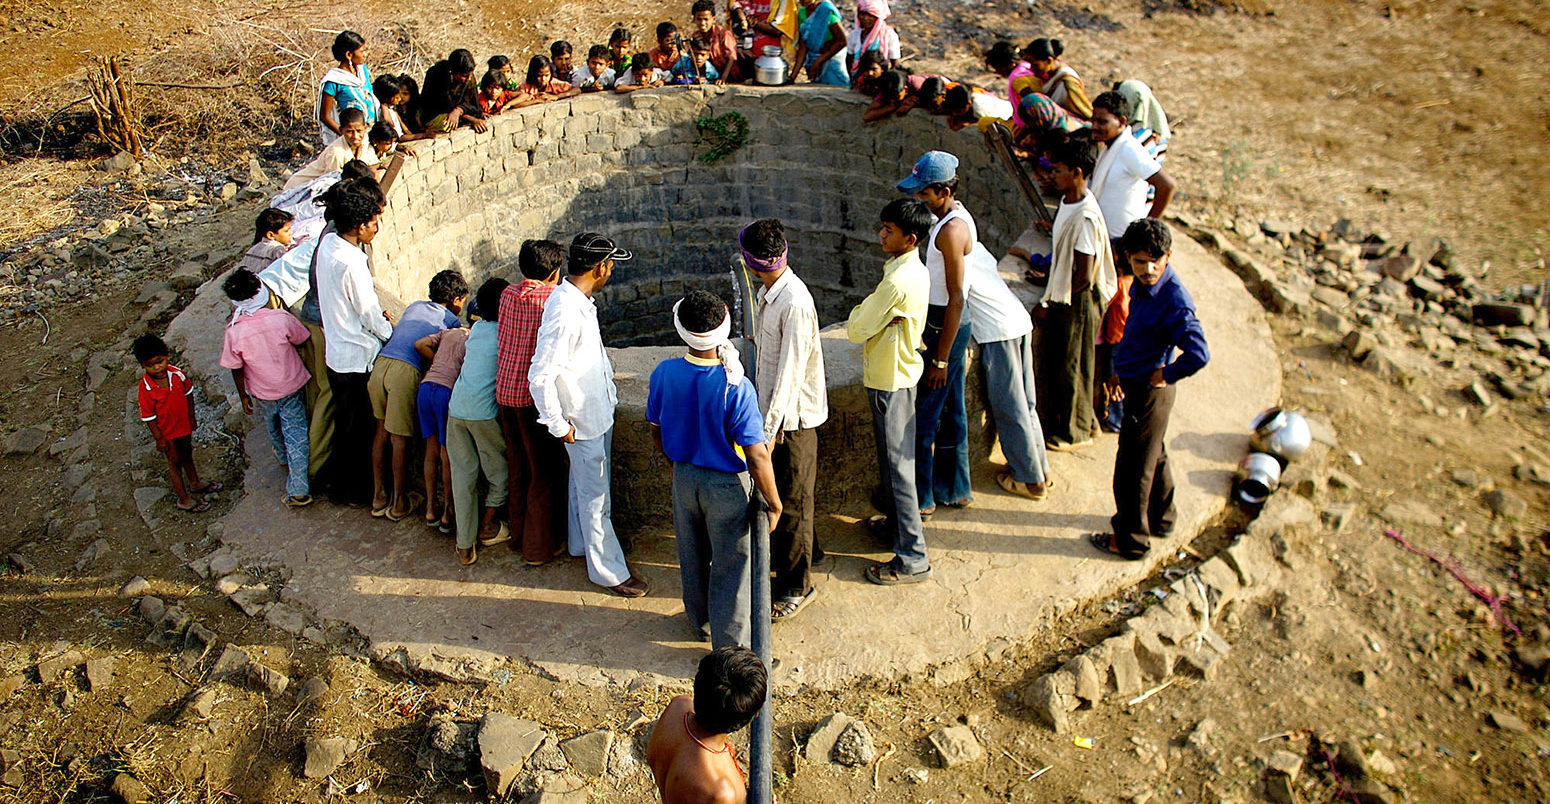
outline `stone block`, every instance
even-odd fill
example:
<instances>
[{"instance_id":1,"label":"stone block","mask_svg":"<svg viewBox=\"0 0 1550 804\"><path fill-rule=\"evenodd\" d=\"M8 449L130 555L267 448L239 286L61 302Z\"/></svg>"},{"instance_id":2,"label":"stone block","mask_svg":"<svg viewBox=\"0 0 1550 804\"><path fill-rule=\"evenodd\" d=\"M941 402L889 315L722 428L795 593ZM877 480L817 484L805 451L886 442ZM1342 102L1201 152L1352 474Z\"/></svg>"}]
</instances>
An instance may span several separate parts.
<instances>
[{"instance_id":1,"label":"stone block","mask_svg":"<svg viewBox=\"0 0 1550 804\"><path fill-rule=\"evenodd\" d=\"M1057 734L1068 733L1070 726L1069 713L1077 709L1080 704L1075 694L1076 680L1072 674L1057 672L1043 675L1033 682L1024 695L1024 703L1033 710L1037 717Z\"/></svg>"},{"instance_id":2,"label":"stone block","mask_svg":"<svg viewBox=\"0 0 1550 804\"><path fill-rule=\"evenodd\" d=\"M929 735L929 740L937 751L943 767L949 769L976 761L983 757L984 752L970 728L964 724L937 729Z\"/></svg>"},{"instance_id":3,"label":"stone block","mask_svg":"<svg viewBox=\"0 0 1550 804\"><path fill-rule=\"evenodd\" d=\"M609 754L614 740L613 732L605 730L598 730L561 742L559 747L574 770L584 775L596 777L604 775L607 771Z\"/></svg>"},{"instance_id":4,"label":"stone block","mask_svg":"<svg viewBox=\"0 0 1550 804\"><path fill-rule=\"evenodd\" d=\"M41 683L49 683L59 679L69 674L77 667L85 663L85 657L77 650L71 649L39 661L36 667Z\"/></svg>"},{"instance_id":5,"label":"stone block","mask_svg":"<svg viewBox=\"0 0 1550 804\"><path fill-rule=\"evenodd\" d=\"M328 777L347 761L350 755L359 749L359 744L355 739L339 737L326 737L308 740L304 746L304 760L303 777L310 779L322 779Z\"/></svg>"},{"instance_id":6,"label":"stone block","mask_svg":"<svg viewBox=\"0 0 1550 804\"><path fill-rule=\"evenodd\" d=\"M505 797L528 759L547 736L538 723L519 719L497 712L489 712L481 721L477 739L487 790L499 799Z\"/></svg>"},{"instance_id":7,"label":"stone block","mask_svg":"<svg viewBox=\"0 0 1550 804\"><path fill-rule=\"evenodd\" d=\"M808 762L822 765L832 762L832 750L840 737L856 720L841 712L834 713L820 721L807 738L803 755Z\"/></svg>"},{"instance_id":8,"label":"stone block","mask_svg":"<svg viewBox=\"0 0 1550 804\"><path fill-rule=\"evenodd\" d=\"M1086 654L1079 654L1064 664L1061 669L1062 673L1071 676L1074 681L1074 695L1090 708L1102 700L1103 685L1094 662Z\"/></svg>"},{"instance_id":9,"label":"stone block","mask_svg":"<svg viewBox=\"0 0 1550 804\"><path fill-rule=\"evenodd\" d=\"M1275 569L1273 559L1262 540L1245 536L1237 543L1224 550L1222 554L1235 572L1244 587L1251 588L1265 584L1270 580Z\"/></svg>"},{"instance_id":10,"label":"stone block","mask_svg":"<svg viewBox=\"0 0 1550 804\"><path fill-rule=\"evenodd\" d=\"M1106 649L1109 666L1109 680L1115 693L1123 697L1133 696L1141 692L1143 680L1141 667L1135 650L1135 635L1123 633L1107 639L1100 645Z\"/></svg>"},{"instance_id":11,"label":"stone block","mask_svg":"<svg viewBox=\"0 0 1550 804\"><path fill-rule=\"evenodd\" d=\"M1163 644L1157 634L1145 632L1137 632L1135 640L1134 655L1142 673L1148 678L1157 681L1163 681L1172 675L1175 658L1175 653L1173 649Z\"/></svg>"}]
</instances>

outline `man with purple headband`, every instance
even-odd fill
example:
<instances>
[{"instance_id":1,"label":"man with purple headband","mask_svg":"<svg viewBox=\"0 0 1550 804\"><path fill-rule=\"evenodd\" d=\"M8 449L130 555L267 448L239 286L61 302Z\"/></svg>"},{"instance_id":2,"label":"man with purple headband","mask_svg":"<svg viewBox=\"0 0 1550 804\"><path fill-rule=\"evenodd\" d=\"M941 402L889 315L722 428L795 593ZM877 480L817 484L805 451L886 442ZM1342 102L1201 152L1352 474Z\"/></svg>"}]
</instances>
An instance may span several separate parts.
<instances>
[{"instance_id":1,"label":"man with purple headband","mask_svg":"<svg viewBox=\"0 0 1550 804\"><path fill-rule=\"evenodd\" d=\"M804 282L788 267L788 245L779 219L762 219L746 226L738 236L743 261L761 282L755 301L757 354L755 380L759 405L764 412L765 439L773 445L772 456L777 486L785 507L771 531L771 562L775 576L772 588L772 621L779 622L793 617L816 596L810 570L824 556L815 539L814 491L817 469L817 427L827 420L828 406L818 318L813 298Z\"/></svg>"}]
</instances>

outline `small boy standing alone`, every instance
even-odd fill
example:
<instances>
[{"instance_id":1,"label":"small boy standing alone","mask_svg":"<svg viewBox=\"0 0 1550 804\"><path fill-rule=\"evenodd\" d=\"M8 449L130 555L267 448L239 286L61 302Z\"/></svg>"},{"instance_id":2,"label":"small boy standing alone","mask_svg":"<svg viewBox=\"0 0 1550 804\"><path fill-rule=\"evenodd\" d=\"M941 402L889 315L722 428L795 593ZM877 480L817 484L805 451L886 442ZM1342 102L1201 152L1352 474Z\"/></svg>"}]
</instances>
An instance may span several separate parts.
<instances>
[{"instance_id":1,"label":"small boy standing alone","mask_svg":"<svg viewBox=\"0 0 1550 804\"><path fill-rule=\"evenodd\" d=\"M771 520L778 521L781 508L756 390L744 373L737 351L728 339L731 323L729 308L712 293L695 289L673 306L674 325L689 349L688 355L660 362L650 377L646 416L658 446L672 462L673 518L682 578L683 602L692 627L701 632L708 626L713 648L750 644L751 530L763 528L751 505L750 478L768 505Z\"/></svg>"},{"instance_id":2,"label":"small boy standing alone","mask_svg":"<svg viewBox=\"0 0 1550 804\"><path fill-rule=\"evenodd\" d=\"M918 255L918 245L927 239L935 220L926 205L916 198L899 198L882 209L879 235L882 251L888 256L877 288L848 316L847 335L853 343L864 344L863 379L872 413L881 488L892 510L885 518L868 523L873 532L891 537L895 558L869 566L864 573L868 581L883 585L914 583L931 578L916 488L916 386L923 372L921 346L930 289L930 274Z\"/></svg>"},{"instance_id":3,"label":"small boy standing alone","mask_svg":"<svg viewBox=\"0 0 1550 804\"><path fill-rule=\"evenodd\" d=\"M694 681L693 696L678 696L672 699L653 730L647 748L647 763L652 771L662 804L699 804L706 801L718 804L741 804L747 800L748 784L728 736L752 722L766 701L768 673L757 655L742 646L717 649L701 659Z\"/></svg>"},{"instance_id":4,"label":"small boy standing alone","mask_svg":"<svg viewBox=\"0 0 1550 804\"><path fill-rule=\"evenodd\" d=\"M167 458L170 484L177 499L176 508L187 513L201 513L211 509L208 500L194 500L191 494L205 495L221 491L224 485L218 482L202 483L194 463L192 440L195 412L192 386L184 372L170 364L170 351L162 339L152 334L139 336L132 344L132 353L145 371L138 388L138 403L141 420L147 424L157 447Z\"/></svg>"},{"instance_id":5,"label":"small boy standing alone","mask_svg":"<svg viewBox=\"0 0 1550 804\"><path fill-rule=\"evenodd\" d=\"M237 269L223 282L223 289L236 309L224 333L220 365L230 370L245 413L252 415L256 410L267 429L279 464L287 470L284 503L290 507L302 507L311 504L308 465L310 457L307 410L304 390L310 377L295 347L307 341L311 333L291 313L267 306L270 296L255 273Z\"/></svg>"},{"instance_id":6,"label":"small boy standing alone","mask_svg":"<svg viewBox=\"0 0 1550 804\"><path fill-rule=\"evenodd\" d=\"M1131 223L1120 240L1135 277L1130 292L1130 309L1123 336L1113 351L1113 373L1106 382L1110 393L1124 402L1113 480L1116 513L1111 519L1112 532L1092 534L1091 542L1101 550L1133 561L1146 556L1150 538L1170 535L1175 519L1174 490L1165 447L1167 424L1176 395L1176 383L1195 374L1209 362L1207 343L1191 297L1171 267L1171 234L1165 223L1153 218L1142 218Z\"/></svg>"}]
</instances>

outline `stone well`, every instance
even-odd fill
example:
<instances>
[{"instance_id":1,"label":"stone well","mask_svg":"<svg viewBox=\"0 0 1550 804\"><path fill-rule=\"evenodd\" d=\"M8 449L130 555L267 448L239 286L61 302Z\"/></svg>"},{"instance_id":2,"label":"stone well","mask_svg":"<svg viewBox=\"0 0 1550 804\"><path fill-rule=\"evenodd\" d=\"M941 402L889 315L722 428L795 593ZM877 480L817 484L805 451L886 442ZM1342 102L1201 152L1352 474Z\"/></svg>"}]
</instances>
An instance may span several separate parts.
<instances>
[{"instance_id":1,"label":"stone well","mask_svg":"<svg viewBox=\"0 0 1550 804\"><path fill-rule=\"evenodd\" d=\"M601 231L636 253L597 297L605 340L613 349L620 390L614 454L615 520L622 527L668 515L670 501L662 464L643 417L649 374L658 361L682 353L669 312L687 288L704 287L738 305L732 274L738 229L757 218L779 217L787 227L793 266L812 290L823 325L843 324L848 312L878 281L883 258L876 242L877 213L898 194L894 186L923 151L942 148L960 156L960 189L971 205L983 240L994 252L1004 250L1027 225L1029 210L975 131L953 132L924 114L873 125L859 123L865 100L855 93L827 88L690 87L619 95L603 94L523 109L495 118L484 135L465 128L435 141L406 163L388 195L389 206L372 250L377 285L405 301L424 298L429 278L446 267L461 270L474 284L493 274L517 281L517 253L524 238L549 238L566 244L578 231ZM820 497L846 502L869 489L874 475L869 414L861 386L860 354L838 326L825 334L826 370L832 413L820 440L825 473ZM695 120L734 112L750 124L746 146L711 164L700 163Z\"/></svg>"}]
</instances>

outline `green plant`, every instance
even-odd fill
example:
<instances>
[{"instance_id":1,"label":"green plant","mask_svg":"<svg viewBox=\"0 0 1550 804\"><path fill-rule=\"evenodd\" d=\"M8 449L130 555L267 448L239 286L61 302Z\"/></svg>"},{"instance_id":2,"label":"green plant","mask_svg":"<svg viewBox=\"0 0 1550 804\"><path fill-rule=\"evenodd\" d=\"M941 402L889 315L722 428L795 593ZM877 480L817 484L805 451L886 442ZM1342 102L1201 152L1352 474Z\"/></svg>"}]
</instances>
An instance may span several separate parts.
<instances>
[{"instance_id":1,"label":"green plant","mask_svg":"<svg viewBox=\"0 0 1550 804\"><path fill-rule=\"evenodd\" d=\"M698 157L700 162L710 164L735 152L746 144L750 127L745 117L737 112L730 112L719 116L699 118L695 122L698 133L697 144L709 145L709 149Z\"/></svg>"}]
</instances>

